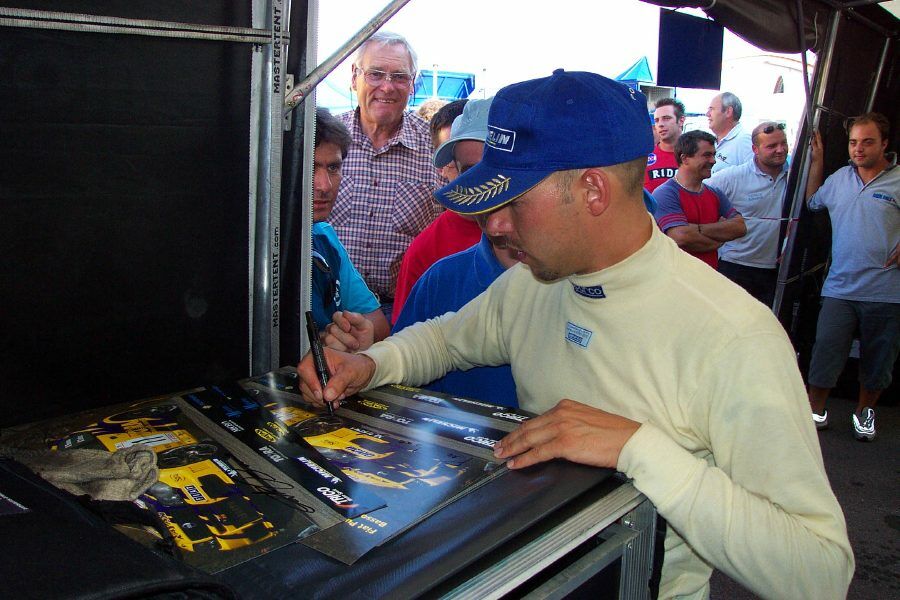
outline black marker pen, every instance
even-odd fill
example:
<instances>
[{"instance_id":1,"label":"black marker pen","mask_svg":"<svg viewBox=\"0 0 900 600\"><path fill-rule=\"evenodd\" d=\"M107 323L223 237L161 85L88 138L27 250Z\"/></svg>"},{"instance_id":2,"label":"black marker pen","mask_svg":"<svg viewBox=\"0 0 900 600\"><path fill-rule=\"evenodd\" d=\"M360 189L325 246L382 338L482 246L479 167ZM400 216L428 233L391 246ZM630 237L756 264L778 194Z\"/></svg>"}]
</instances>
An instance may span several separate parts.
<instances>
[{"instance_id":1,"label":"black marker pen","mask_svg":"<svg viewBox=\"0 0 900 600\"><path fill-rule=\"evenodd\" d=\"M329 380L330 376L322 345L319 337L318 330L310 310L305 313L307 332L311 351L313 355L314 365L316 372L324 394L325 388ZM330 416L334 416L334 410L331 402L325 401L325 405Z\"/></svg>"}]
</instances>

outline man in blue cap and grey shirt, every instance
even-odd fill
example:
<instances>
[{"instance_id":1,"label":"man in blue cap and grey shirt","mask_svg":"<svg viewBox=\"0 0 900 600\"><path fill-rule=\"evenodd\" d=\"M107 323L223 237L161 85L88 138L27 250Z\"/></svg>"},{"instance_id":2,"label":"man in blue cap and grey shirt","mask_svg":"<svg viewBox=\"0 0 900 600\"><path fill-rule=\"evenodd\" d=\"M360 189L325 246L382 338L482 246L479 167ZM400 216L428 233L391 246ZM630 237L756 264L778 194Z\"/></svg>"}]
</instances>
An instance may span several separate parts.
<instances>
[{"instance_id":1,"label":"man in blue cap and grey shirt","mask_svg":"<svg viewBox=\"0 0 900 600\"><path fill-rule=\"evenodd\" d=\"M450 370L510 363L521 407L539 413L493 448L512 470L555 458L619 470L631 478L669 523L659 597L708 598L711 569L717 567L762 597L843 598L853 573L853 558L841 509L830 490L792 346L772 313L734 284L684 252L656 228L642 201L643 174L653 142L644 95L596 74L557 70L549 77L511 85L499 91L491 107L483 160L435 194L448 209L482 218L487 235L505 237L521 263L507 270L482 294L456 312L412 326L358 354L327 353L334 376L322 391L309 356L298 365L304 396L311 402L336 401L360 390L398 381L417 386Z\"/></svg>"}]
</instances>

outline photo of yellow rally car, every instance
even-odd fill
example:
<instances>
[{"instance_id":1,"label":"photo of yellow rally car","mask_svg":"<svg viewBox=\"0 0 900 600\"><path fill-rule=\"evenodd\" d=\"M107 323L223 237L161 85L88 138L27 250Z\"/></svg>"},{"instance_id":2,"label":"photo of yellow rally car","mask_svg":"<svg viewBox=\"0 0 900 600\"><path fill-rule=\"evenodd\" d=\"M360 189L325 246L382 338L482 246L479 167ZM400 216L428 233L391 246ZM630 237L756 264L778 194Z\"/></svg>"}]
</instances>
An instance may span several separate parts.
<instances>
[{"instance_id":1,"label":"photo of yellow rally car","mask_svg":"<svg viewBox=\"0 0 900 600\"><path fill-rule=\"evenodd\" d=\"M416 468L408 464L400 463L395 464L385 463L379 463L377 469L371 468L364 469L357 466L347 466L340 469L354 481L384 488L405 489L414 484L423 484L433 487L439 486L458 477L465 471L453 465L441 463L436 463L427 469Z\"/></svg>"},{"instance_id":2,"label":"photo of yellow rally car","mask_svg":"<svg viewBox=\"0 0 900 600\"><path fill-rule=\"evenodd\" d=\"M375 460L385 458L394 454L390 442L381 438L365 434L349 428L343 427L332 432L303 438L329 459L336 459L345 458L349 455L364 460Z\"/></svg>"},{"instance_id":3,"label":"photo of yellow rally car","mask_svg":"<svg viewBox=\"0 0 900 600\"><path fill-rule=\"evenodd\" d=\"M160 478L145 494L161 519L166 525L179 548L190 552L207 551L226 551L250 545L275 536L275 528L243 493L238 483L233 479L238 474L227 463L217 456L218 448L213 444L199 443L166 450L158 455Z\"/></svg>"},{"instance_id":4,"label":"photo of yellow rally car","mask_svg":"<svg viewBox=\"0 0 900 600\"><path fill-rule=\"evenodd\" d=\"M59 441L55 447L59 450L74 448L89 448L104 449L112 452L140 444L150 447L157 453L184 445L196 443L195 437L178 424L176 417L180 411L175 404L161 404L136 408L105 417L101 420L73 433Z\"/></svg>"},{"instance_id":5,"label":"photo of yellow rally car","mask_svg":"<svg viewBox=\"0 0 900 600\"><path fill-rule=\"evenodd\" d=\"M441 450L398 437L389 436L345 423L339 416L326 416L297 400L286 403L281 399L263 404L285 425L316 449L332 464L351 479L359 483L395 490L407 490L414 486L436 488L465 475L469 458L448 450ZM273 372L256 379L254 383L282 392L297 393L298 385L295 372ZM387 405L375 404L378 409L386 409ZM260 390L251 389L251 394L258 395Z\"/></svg>"},{"instance_id":6,"label":"photo of yellow rally car","mask_svg":"<svg viewBox=\"0 0 900 600\"><path fill-rule=\"evenodd\" d=\"M420 456L422 449L419 444L401 439L386 439L380 435L350 427L341 427L330 432L304 437L307 442L318 450L345 474L355 481L384 488L406 489L411 485L422 484L434 487L458 477L465 469L451 460L447 462L436 456ZM294 427L298 433L303 434L303 424Z\"/></svg>"},{"instance_id":7,"label":"photo of yellow rally car","mask_svg":"<svg viewBox=\"0 0 900 600\"><path fill-rule=\"evenodd\" d=\"M238 473L225 459L217 445L211 442L199 440L178 422L179 408L174 404L161 404L131 409L108 416L59 440L54 446L59 451L75 448L96 448L113 452L138 444L144 444L156 452L160 478L138 500L139 505L154 511L171 535L177 548L186 553L202 553L226 551L248 546L275 536L278 529L256 506L243 488L247 485Z\"/></svg>"}]
</instances>

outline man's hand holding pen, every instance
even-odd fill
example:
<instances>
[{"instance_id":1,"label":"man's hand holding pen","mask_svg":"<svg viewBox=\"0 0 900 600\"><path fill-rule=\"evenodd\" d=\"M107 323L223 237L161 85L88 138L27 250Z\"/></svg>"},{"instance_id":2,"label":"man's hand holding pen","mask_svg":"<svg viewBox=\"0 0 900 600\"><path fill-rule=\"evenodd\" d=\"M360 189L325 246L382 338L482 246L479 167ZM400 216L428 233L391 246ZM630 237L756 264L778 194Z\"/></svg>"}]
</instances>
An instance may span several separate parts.
<instances>
[{"instance_id":1,"label":"man's hand holding pen","mask_svg":"<svg viewBox=\"0 0 900 600\"><path fill-rule=\"evenodd\" d=\"M339 406L340 401L358 392L368 384L375 372L375 362L367 356L362 354L349 354L324 348L324 354L331 376L323 391L315 366L312 352L307 353L298 365L297 370L300 380L300 389L305 401L317 406L324 407L326 402L332 403L333 408Z\"/></svg>"}]
</instances>

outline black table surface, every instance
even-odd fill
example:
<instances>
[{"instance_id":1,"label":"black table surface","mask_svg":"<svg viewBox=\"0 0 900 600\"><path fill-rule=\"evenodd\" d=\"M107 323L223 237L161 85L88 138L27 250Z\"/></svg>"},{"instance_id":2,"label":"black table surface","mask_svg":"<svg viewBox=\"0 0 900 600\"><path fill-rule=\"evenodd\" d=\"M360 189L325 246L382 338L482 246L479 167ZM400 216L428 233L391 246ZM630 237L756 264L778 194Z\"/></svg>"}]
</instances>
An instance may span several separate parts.
<instances>
[{"instance_id":1,"label":"black table surface","mask_svg":"<svg viewBox=\"0 0 900 600\"><path fill-rule=\"evenodd\" d=\"M308 598L410 598L434 596L461 583L490 565L494 558L501 556L562 519L575 513L581 505L614 489L623 482L612 470L592 468L561 461L554 461L519 471L511 471L475 490L389 542L371 551L353 565L348 566L298 543L291 544L220 573L215 578L229 585L243 598L299 597Z\"/></svg>"}]
</instances>

